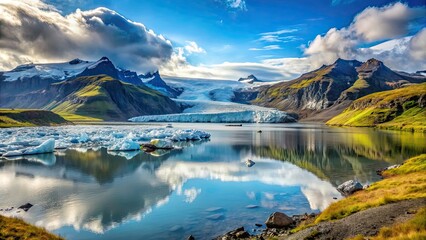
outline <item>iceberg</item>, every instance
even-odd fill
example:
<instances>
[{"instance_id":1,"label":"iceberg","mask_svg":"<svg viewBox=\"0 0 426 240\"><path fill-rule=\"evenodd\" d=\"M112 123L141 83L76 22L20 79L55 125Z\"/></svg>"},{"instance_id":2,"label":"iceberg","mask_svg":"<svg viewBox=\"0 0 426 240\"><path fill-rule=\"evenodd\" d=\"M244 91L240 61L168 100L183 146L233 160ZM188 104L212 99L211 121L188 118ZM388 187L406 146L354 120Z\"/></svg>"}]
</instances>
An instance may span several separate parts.
<instances>
[{"instance_id":1,"label":"iceberg","mask_svg":"<svg viewBox=\"0 0 426 240\"><path fill-rule=\"evenodd\" d=\"M23 154L25 155L29 155L45 153L50 153L54 152L55 144L55 140L53 139L48 139L40 145L36 147L31 148L24 150Z\"/></svg>"},{"instance_id":2,"label":"iceberg","mask_svg":"<svg viewBox=\"0 0 426 240\"><path fill-rule=\"evenodd\" d=\"M29 155L54 152L55 149L67 149L71 148L81 152L85 152L89 149L96 151L95 149L105 148L110 151L130 151L134 150L139 151L141 143L147 143L153 139L162 139L166 141L176 142L185 141L196 141L209 138L210 134L201 130L160 127L133 126L73 126L51 127L10 128L6 130L0 129L0 158L11 158L17 156ZM45 133L40 136L40 132Z\"/></svg>"},{"instance_id":3,"label":"iceberg","mask_svg":"<svg viewBox=\"0 0 426 240\"><path fill-rule=\"evenodd\" d=\"M2 155L4 157L12 157L26 155L30 155L46 153L50 153L54 152L55 142L55 140L53 139L49 139L47 140L38 146L25 149L9 151Z\"/></svg>"},{"instance_id":4,"label":"iceberg","mask_svg":"<svg viewBox=\"0 0 426 240\"><path fill-rule=\"evenodd\" d=\"M293 122L297 121L286 113L278 110L247 110L245 111L228 112L204 113L185 113L177 114L155 115L142 116L136 117L129 119L129 121L136 122L199 122L222 123L284 123Z\"/></svg>"},{"instance_id":5,"label":"iceberg","mask_svg":"<svg viewBox=\"0 0 426 240\"><path fill-rule=\"evenodd\" d=\"M106 149L109 151L131 151L138 150L140 149L140 145L136 142L132 140L128 139L124 139L124 140L118 142L111 146Z\"/></svg>"}]
</instances>

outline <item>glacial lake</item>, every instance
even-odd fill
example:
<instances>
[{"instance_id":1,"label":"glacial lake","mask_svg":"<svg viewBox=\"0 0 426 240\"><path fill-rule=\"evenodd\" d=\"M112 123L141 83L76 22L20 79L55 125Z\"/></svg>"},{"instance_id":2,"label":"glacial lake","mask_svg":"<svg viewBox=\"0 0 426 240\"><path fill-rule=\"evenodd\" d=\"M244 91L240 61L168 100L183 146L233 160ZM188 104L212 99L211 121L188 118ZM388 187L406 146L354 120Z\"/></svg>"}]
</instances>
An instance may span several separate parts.
<instances>
[{"instance_id":1,"label":"glacial lake","mask_svg":"<svg viewBox=\"0 0 426 240\"><path fill-rule=\"evenodd\" d=\"M50 154L36 155L20 160L0 160L0 209L16 206L29 202L35 205L27 212L11 211L3 214L22 217L29 222L45 228L68 239L185 239L191 234L197 239L210 239L242 225L252 233L263 227L256 227L255 223L263 223L272 212L281 211L289 215L319 212L341 196L335 189L338 184L350 179L356 179L365 185L379 180L375 170L399 163L408 158L426 152L426 134L357 128L333 128L322 125L308 124L244 124L240 127L230 127L223 124L186 123L173 123L174 128L195 128L211 133L211 140L181 143L182 149L152 155L142 152L112 153L103 148L94 150L68 149ZM244 162L249 158L256 164L249 168ZM150 125L134 125L134 128L146 128ZM151 124L156 128L162 124Z\"/></svg>"}]
</instances>

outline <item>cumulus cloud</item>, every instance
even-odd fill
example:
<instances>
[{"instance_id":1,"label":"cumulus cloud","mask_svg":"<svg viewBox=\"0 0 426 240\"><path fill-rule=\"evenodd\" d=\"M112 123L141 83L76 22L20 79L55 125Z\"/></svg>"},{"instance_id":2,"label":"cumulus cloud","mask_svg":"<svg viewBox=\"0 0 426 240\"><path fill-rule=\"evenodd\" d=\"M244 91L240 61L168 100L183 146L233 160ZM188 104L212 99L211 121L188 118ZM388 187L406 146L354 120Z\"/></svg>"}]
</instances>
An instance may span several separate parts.
<instances>
[{"instance_id":1,"label":"cumulus cloud","mask_svg":"<svg viewBox=\"0 0 426 240\"><path fill-rule=\"evenodd\" d=\"M424 39L424 29L418 33L409 41L400 40L386 43L387 49L383 49L384 45L378 47L366 48L359 48L360 45L376 41L381 41L401 36L407 34L409 29L410 25L414 21L425 16L426 12L425 8L410 8L408 5L397 2L383 7L371 7L367 8L357 15L349 26L341 29L331 28L324 36L318 35L307 47L302 45L305 55L311 60L313 67L318 67L323 64L330 64L339 58L365 60L372 57L378 58L391 67L400 70L414 71L419 68L425 67L421 57L424 51L421 51L425 48ZM378 48L382 49L378 52Z\"/></svg>"},{"instance_id":2,"label":"cumulus cloud","mask_svg":"<svg viewBox=\"0 0 426 240\"><path fill-rule=\"evenodd\" d=\"M380 8L372 7L367 8L355 17L354 21L350 27L351 31L355 32L358 37L369 42L386 39L402 36L408 32L408 28L411 21L426 15L426 12L424 8L410 8L405 4L398 2L397 3Z\"/></svg>"},{"instance_id":3,"label":"cumulus cloud","mask_svg":"<svg viewBox=\"0 0 426 240\"><path fill-rule=\"evenodd\" d=\"M7 0L0 3L0 42L1 56L5 59L11 59L11 62L1 61L0 68L5 69L13 67L14 65L30 61L41 62L49 62L69 60L76 57L90 59L96 59L105 55L109 57L117 64L138 70L145 71L151 70L160 64L170 59L173 51L172 42L146 28L143 24L131 21L114 11L106 8L98 8L88 11L82 11L78 9L74 12L64 16L61 12L53 7L38 0L25 0L21 1Z\"/></svg>"},{"instance_id":4,"label":"cumulus cloud","mask_svg":"<svg viewBox=\"0 0 426 240\"><path fill-rule=\"evenodd\" d=\"M186 41L187 45L183 48L189 53L187 54L200 53L206 53L206 51L202 48L199 46L198 45L196 42L192 41Z\"/></svg>"}]
</instances>

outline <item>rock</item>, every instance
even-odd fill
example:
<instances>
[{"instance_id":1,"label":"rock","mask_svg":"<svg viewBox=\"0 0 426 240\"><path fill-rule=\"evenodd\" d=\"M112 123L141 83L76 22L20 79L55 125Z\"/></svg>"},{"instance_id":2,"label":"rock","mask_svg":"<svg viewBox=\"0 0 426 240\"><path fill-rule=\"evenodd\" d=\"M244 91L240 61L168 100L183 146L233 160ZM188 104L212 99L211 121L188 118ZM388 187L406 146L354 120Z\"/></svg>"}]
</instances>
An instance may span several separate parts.
<instances>
[{"instance_id":1,"label":"rock","mask_svg":"<svg viewBox=\"0 0 426 240\"><path fill-rule=\"evenodd\" d=\"M255 162L249 159L248 158L245 162L247 166L247 167L251 167L256 164L255 163Z\"/></svg>"},{"instance_id":2,"label":"rock","mask_svg":"<svg viewBox=\"0 0 426 240\"><path fill-rule=\"evenodd\" d=\"M18 209L21 209L25 211L26 213L33 205L30 203L26 203L26 204L19 206Z\"/></svg>"},{"instance_id":3,"label":"rock","mask_svg":"<svg viewBox=\"0 0 426 240\"><path fill-rule=\"evenodd\" d=\"M235 236L235 237L240 238L246 238L250 237L250 234L248 232L244 231L240 231L236 233Z\"/></svg>"},{"instance_id":4,"label":"rock","mask_svg":"<svg viewBox=\"0 0 426 240\"><path fill-rule=\"evenodd\" d=\"M244 227L240 227L227 233L223 235L216 238L217 239L242 239L249 238L252 236L246 231L245 231Z\"/></svg>"},{"instance_id":5,"label":"rock","mask_svg":"<svg viewBox=\"0 0 426 240\"><path fill-rule=\"evenodd\" d=\"M376 170L376 173L380 176L382 176L382 173L387 170L394 169L399 167L403 165L401 164L394 164L396 165L392 165L388 167L382 169Z\"/></svg>"},{"instance_id":6,"label":"rock","mask_svg":"<svg viewBox=\"0 0 426 240\"><path fill-rule=\"evenodd\" d=\"M337 189L338 191L345 195L350 195L359 190L361 190L363 189L363 185L357 181L353 180L348 180L350 181L347 181L338 186Z\"/></svg>"},{"instance_id":7,"label":"rock","mask_svg":"<svg viewBox=\"0 0 426 240\"><path fill-rule=\"evenodd\" d=\"M171 149L173 148L173 144L172 141L164 139L152 139L150 142L150 144L154 145L156 148L161 149Z\"/></svg>"},{"instance_id":8,"label":"rock","mask_svg":"<svg viewBox=\"0 0 426 240\"><path fill-rule=\"evenodd\" d=\"M263 224L256 223L255 226L260 227L264 226L263 225Z\"/></svg>"},{"instance_id":9,"label":"rock","mask_svg":"<svg viewBox=\"0 0 426 240\"><path fill-rule=\"evenodd\" d=\"M275 212L271 214L265 223L268 229L269 228L284 228L288 227L294 223L294 220L285 214L280 212Z\"/></svg>"},{"instance_id":10,"label":"rock","mask_svg":"<svg viewBox=\"0 0 426 240\"><path fill-rule=\"evenodd\" d=\"M191 235L186 239L189 240L195 240L195 238Z\"/></svg>"}]
</instances>

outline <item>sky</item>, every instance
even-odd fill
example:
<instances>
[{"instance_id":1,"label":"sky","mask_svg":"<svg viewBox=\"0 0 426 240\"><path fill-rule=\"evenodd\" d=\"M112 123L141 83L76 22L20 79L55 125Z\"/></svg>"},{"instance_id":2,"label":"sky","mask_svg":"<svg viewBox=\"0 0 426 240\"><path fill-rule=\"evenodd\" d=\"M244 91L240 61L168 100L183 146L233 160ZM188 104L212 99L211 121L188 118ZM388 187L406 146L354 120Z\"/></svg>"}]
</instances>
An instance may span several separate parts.
<instances>
[{"instance_id":1,"label":"sky","mask_svg":"<svg viewBox=\"0 0 426 240\"><path fill-rule=\"evenodd\" d=\"M159 69L162 75L214 79L236 79L252 74L263 80L289 80L303 73L333 62L338 58L364 60L375 57L393 69L411 72L426 69L426 10L425 1L321 0L314 1L300 0L145 0L0 0L0 70L9 70L21 64L30 62L41 63L68 61L75 58L94 60L107 55L116 65L143 73Z\"/></svg>"}]
</instances>

